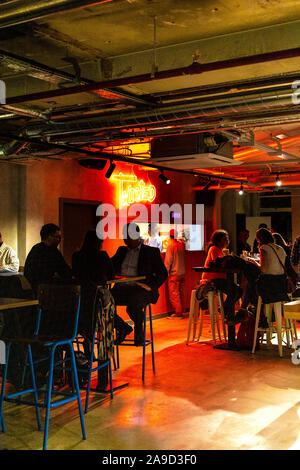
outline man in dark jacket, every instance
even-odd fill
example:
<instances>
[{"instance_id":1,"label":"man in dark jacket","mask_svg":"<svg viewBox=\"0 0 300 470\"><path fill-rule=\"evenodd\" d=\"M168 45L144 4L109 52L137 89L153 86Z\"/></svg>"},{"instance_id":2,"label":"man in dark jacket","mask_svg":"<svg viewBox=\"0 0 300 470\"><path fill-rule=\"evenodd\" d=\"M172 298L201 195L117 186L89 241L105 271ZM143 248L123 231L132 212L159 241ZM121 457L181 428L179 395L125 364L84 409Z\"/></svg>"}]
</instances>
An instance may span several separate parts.
<instances>
[{"instance_id":1,"label":"man in dark jacket","mask_svg":"<svg viewBox=\"0 0 300 470\"><path fill-rule=\"evenodd\" d=\"M128 277L145 276L145 280L141 282L135 282L123 284L116 284L112 291L116 305L123 305L127 306L127 312L129 316L134 323L134 342L136 346L143 345L143 329L144 309L147 304L151 303L155 304L159 297L159 287L164 283L167 278L168 274L161 257L159 249L143 245L140 238L140 231L138 226L133 223L129 223L123 229L123 235L126 246L119 247L116 253L112 258L112 261L116 274ZM121 318L116 313L115 318L115 325L117 332L117 336L116 340L120 344L133 329Z\"/></svg>"},{"instance_id":2,"label":"man in dark jacket","mask_svg":"<svg viewBox=\"0 0 300 470\"><path fill-rule=\"evenodd\" d=\"M48 283L55 279L72 279L72 273L70 268L65 261L61 253L57 247L59 245L61 238L60 228L54 224L50 223L43 226L40 232L41 238L41 242L33 246L26 259L24 269L24 275L30 283L33 290L36 292L39 284Z\"/></svg>"}]
</instances>

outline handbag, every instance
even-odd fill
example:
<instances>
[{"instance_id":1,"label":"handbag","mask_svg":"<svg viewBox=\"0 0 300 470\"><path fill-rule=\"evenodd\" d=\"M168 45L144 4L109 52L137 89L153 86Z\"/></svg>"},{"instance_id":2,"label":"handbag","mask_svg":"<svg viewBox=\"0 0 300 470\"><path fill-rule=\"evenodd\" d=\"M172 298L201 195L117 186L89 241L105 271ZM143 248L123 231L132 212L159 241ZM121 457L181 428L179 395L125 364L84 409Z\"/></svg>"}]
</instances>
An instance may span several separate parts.
<instances>
[{"instance_id":1,"label":"handbag","mask_svg":"<svg viewBox=\"0 0 300 470\"><path fill-rule=\"evenodd\" d=\"M293 280L288 274L285 266L280 259L275 249L270 245L268 246L271 246L284 270L284 273L286 277L286 289L287 293L293 293L296 289L296 285Z\"/></svg>"}]
</instances>

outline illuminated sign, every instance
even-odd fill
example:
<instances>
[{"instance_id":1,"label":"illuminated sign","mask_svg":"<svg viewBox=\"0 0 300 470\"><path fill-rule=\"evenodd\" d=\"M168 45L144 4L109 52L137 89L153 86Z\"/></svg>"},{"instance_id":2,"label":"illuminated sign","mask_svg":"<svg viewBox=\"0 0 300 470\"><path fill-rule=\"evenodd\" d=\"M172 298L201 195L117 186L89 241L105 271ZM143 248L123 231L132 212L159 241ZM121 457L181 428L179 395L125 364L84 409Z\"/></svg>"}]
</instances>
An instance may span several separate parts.
<instances>
[{"instance_id":1,"label":"illuminated sign","mask_svg":"<svg viewBox=\"0 0 300 470\"><path fill-rule=\"evenodd\" d=\"M112 176L112 180L118 182L119 190L119 207L128 206L135 203L146 202L152 203L156 197L156 189L154 185L146 185L143 180L138 180L135 174L129 175L125 175L121 173Z\"/></svg>"}]
</instances>

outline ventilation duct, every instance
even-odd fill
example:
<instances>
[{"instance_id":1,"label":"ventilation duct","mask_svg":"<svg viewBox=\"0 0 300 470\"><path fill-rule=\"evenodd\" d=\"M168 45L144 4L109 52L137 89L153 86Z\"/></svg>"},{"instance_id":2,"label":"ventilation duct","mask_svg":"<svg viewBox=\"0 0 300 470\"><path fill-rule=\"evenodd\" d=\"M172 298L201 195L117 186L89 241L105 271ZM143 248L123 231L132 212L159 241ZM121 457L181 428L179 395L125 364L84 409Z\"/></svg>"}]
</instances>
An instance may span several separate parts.
<instances>
[{"instance_id":1,"label":"ventilation duct","mask_svg":"<svg viewBox=\"0 0 300 470\"><path fill-rule=\"evenodd\" d=\"M233 159L233 143L221 134L202 133L198 134L165 137L153 140L151 144L151 159L153 163L168 167L183 169L210 168L237 165L241 163Z\"/></svg>"}]
</instances>

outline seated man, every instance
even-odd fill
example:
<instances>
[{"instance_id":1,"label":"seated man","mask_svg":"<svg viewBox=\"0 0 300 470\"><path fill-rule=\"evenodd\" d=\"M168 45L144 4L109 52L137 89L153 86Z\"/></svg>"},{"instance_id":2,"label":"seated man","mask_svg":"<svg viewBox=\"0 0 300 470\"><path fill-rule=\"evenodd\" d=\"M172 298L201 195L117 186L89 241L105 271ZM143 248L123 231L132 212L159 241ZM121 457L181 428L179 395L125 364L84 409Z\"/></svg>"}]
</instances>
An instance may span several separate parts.
<instances>
[{"instance_id":1,"label":"seated man","mask_svg":"<svg viewBox=\"0 0 300 470\"><path fill-rule=\"evenodd\" d=\"M126 246L120 246L112 259L116 274L128 277L143 276L147 277L141 282L137 282L115 285L112 292L116 305L126 305L128 315L134 323L134 344L138 346L143 344L143 331L144 309L147 304L152 303L156 303L159 297L158 289L164 283L167 278L168 274L160 255L159 249L147 246L141 243L139 227L135 223L131 223L124 226L123 231L123 236ZM116 313L115 318L115 325L117 332L117 343L120 344L133 329L120 317Z\"/></svg>"},{"instance_id":2,"label":"seated man","mask_svg":"<svg viewBox=\"0 0 300 470\"><path fill-rule=\"evenodd\" d=\"M2 238L2 234L0 232L0 272L13 272L17 273L19 269L19 260L16 253L15 252L11 247L4 243Z\"/></svg>"},{"instance_id":3,"label":"seated man","mask_svg":"<svg viewBox=\"0 0 300 470\"><path fill-rule=\"evenodd\" d=\"M39 284L48 283L56 279L71 280L72 276L72 273L70 268L65 261L61 253L57 247L59 245L61 238L60 228L54 224L50 223L43 226L40 232L41 242L33 246L26 259L24 269L24 275L30 283L33 290L37 293L37 288Z\"/></svg>"}]
</instances>

